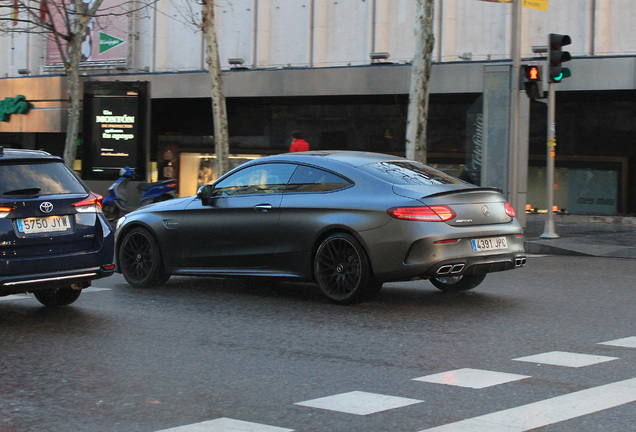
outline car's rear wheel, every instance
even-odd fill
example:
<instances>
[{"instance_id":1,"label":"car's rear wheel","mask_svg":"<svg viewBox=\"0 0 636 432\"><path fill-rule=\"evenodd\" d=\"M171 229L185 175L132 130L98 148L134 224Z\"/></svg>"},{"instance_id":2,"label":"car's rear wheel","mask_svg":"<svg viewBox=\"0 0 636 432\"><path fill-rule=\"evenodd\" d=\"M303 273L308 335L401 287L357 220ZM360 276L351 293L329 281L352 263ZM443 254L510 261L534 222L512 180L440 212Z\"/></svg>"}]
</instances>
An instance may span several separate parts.
<instances>
[{"instance_id":1,"label":"car's rear wheel","mask_svg":"<svg viewBox=\"0 0 636 432\"><path fill-rule=\"evenodd\" d=\"M443 291L448 292L456 292L469 290L478 286L485 278L487 274L479 274L475 275L463 275L431 278L430 281L434 286Z\"/></svg>"},{"instance_id":2,"label":"car's rear wheel","mask_svg":"<svg viewBox=\"0 0 636 432\"><path fill-rule=\"evenodd\" d=\"M81 290L76 290L68 286L66 287L62 287L43 290L36 291L33 293L37 300L42 304L49 307L56 307L69 305L78 299L81 293Z\"/></svg>"},{"instance_id":3,"label":"car's rear wheel","mask_svg":"<svg viewBox=\"0 0 636 432\"><path fill-rule=\"evenodd\" d=\"M381 284L375 280L372 274L368 258L364 249L358 241L350 235L343 233L337 233L329 236L322 241L315 252L314 265L315 280L323 293L330 301L341 304L349 304L368 299L380 291Z\"/></svg>"},{"instance_id":4,"label":"car's rear wheel","mask_svg":"<svg viewBox=\"0 0 636 432\"><path fill-rule=\"evenodd\" d=\"M105 204L103 206L103 212L108 221L112 222L118 219L120 214L119 208L115 205Z\"/></svg>"},{"instance_id":5,"label":"car's rear wheel","mask_svg":"<svg viewBox=\"0 0 636 432\"><path fill-rule=\"evenodd\" d=\"M160 249L156 241L152 235L148 230L141 228L135 228L124 235L119 252L119 266L124 277L129 284L138 288L146 288L163 284L169 279L170 275L166 273L162 258Z\"/></svg>"}]
</instances>

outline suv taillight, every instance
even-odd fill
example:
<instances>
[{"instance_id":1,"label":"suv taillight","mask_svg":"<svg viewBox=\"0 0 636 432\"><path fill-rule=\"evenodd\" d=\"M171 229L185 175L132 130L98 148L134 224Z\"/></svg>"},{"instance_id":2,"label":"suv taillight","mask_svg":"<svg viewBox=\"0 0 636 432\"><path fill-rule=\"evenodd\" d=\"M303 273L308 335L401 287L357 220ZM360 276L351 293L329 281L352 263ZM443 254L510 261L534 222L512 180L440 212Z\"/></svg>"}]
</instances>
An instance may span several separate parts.
<instances>
[{"instance_id":1,"label":"suv taillight","mask_svg":"<svg viewBox=\"0 0 636 432\"><path fill-rule=\"evenodd\" d=\"M387 213L391 216L397 219L401 219L419 221L431 221L435 222L446 221L454 218L456 214L450 207L442 205L437 205L435 206L400 207L387 210Z\"/></svg>"},{"instance_id":2,"label":"suv taillight","mask_svg":"<svg viewBox=\"0 0 636 432\"><path fill-rule=\"evenodd\" d=\"M13 208L11 207L4 207L0 206L0 219L3 218L7 217L13 210Z\"/></svg>"},{"instance_id":3,"label":"suv taillight","mask_svg":"<svg viewBox=\"0 0 636 432\"><path fill-rule=\"evenodd\" d=\"M90 192L89 197L79 202L71 204L78 213L102 213L102 206L103 196Z\"/></svg>"}]
</instances>

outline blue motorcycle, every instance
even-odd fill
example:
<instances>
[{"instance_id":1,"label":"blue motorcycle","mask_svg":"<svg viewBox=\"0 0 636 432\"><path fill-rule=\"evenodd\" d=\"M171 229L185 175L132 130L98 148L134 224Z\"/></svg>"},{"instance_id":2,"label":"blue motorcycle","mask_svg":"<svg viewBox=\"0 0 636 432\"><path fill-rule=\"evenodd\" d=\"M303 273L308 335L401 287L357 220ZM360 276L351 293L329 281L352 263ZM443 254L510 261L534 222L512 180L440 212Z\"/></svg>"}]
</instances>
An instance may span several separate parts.
<instances>
[{"instance_id":1,"label":"blue motorcycle","mask_svg":"<svg viewBox=\"0 0 636 432\"><path fill-rule=\"evenodd\" d=\"M176 192L177 180L166 180L150 183L141 183L137 185L137 190L140 195L137 203L132 203L128 196L129 183L136 178L135 170L129 167L125 167L120 169L119 173L120 177L109 187L108 194L103 201L103 210L104 214L109 221L116 221L121 215L129 213L136 209L152 203L168 200L176 197Z\"/></svg>"}]
</instances>

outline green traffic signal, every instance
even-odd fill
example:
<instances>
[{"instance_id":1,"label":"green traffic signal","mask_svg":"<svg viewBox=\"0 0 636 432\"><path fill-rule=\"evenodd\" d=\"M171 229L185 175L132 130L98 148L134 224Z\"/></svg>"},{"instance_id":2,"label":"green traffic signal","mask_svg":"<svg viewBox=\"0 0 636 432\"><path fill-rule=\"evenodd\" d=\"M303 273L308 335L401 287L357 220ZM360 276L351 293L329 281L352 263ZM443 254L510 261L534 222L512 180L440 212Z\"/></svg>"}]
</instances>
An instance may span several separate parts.
<instances>
[{"instance_id":1,"label":"green traffic signal","mask_svg":"<svg viewBox=\"0 0 636 432\"><path fill-rule=\"evenodd\" d=\"M550 77L551 81L556 83L561 82L563 78L566 78L571 77L571 70L568 68L563 68L559 67L557 68L552 68L550 72Z\"/></svg>"},{"instance_id":2,"label":"green traffic signal","mask_svg":"<svg viewBox=\"0 0 636 432\"><path fill-rule=\"evenodd\" d=\"M552 33L548 35L548 63L549 71L548 75L550 83L560 83L563 79L571 76L571 72L569 68L560 67L563 62L570 61L572 57L568 51L562 51L562 47L571 43L569 35L556 34Z\"/></svg>"}]
</instances>

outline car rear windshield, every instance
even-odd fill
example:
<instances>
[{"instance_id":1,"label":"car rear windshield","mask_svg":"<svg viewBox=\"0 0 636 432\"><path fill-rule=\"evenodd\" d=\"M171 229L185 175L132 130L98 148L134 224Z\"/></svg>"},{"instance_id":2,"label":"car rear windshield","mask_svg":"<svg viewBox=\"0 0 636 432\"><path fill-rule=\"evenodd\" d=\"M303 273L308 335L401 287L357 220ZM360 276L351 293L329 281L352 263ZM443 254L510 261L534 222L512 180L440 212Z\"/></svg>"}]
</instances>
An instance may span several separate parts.
<instances>
[{"instance_id":1,"label":"car rear windshield","mask_svg":"<svg viewBox=\"0 0 636 432\"><path fill-rule=\"evenodd\" d=\"M386 161L365 165L360 168L388 182L397 185L431 185L454 184L463 184L460 180L444 173L420 163L411 161Z\"/></svg>"},{"instance_id":2,"label":"car rear windshield","mask_svg":"<svg viewBox=\"0 0 636 432\"><path fill-rule=\"evenodd\" d=\"M73 172L60 162L49 162L37 163L29 162L31 163L0 164L0 195L5 196L34 195L47 195L73 193L85 193L86 191Z\"/></svg>"}]
</instances>

